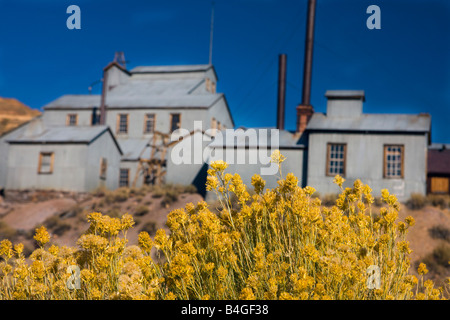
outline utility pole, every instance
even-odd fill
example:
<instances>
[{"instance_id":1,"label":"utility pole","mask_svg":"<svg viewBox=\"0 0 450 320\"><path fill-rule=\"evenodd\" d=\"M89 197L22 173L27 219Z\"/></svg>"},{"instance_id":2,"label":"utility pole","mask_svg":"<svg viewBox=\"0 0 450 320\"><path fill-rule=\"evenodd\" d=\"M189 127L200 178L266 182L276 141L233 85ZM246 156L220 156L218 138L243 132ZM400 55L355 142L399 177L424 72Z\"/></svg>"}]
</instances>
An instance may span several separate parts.
<instances>
[{"instance_id":1,"label":"utility pole","mask_svg":"<svg viewBox=\"0 0 450 320\"><path fill-rule=\"evenodd\" d=\"M212 6L211 19L210 36L209 56L209 65L212 65L212 56L213 42L213 38L214 20L214 7L215 3L216 2L212 1Z\"/></svg>"}]
</instances>

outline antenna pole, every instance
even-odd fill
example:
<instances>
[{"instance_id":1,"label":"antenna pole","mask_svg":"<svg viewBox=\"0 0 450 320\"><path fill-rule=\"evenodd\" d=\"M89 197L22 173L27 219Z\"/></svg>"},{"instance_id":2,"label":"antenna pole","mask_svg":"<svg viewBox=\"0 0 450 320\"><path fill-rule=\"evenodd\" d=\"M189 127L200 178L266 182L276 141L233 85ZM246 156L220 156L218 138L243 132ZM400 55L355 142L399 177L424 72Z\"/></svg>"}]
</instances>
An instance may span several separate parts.
<instances>
[{"instance_id":1,"label":"antenna pole","mask_svg":"<svg viewBox=\"0 0 450 320\"><path fill-rule=\"evenodd\" d=\"M212 5L211 20L210 37L209 55L209 65L212 65L212 56L213 42L213 38L214 20L214 6L215 2L213 1L212 0Z\"/></svg>"}]
</instances>

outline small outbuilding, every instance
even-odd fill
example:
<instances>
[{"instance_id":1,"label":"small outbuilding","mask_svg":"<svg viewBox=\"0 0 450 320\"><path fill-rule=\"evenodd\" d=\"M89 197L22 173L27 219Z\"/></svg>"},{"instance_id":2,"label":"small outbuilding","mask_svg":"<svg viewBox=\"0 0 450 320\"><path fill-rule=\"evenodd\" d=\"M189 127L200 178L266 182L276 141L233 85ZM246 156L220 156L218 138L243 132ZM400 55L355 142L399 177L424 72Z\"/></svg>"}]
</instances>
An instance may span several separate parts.
<instances>
[{"instance_id":1,"label":"small outbuilding","mask_svg":"<svg viewBox=\"0 0 450 320\"><path fill-rule=\"evenodd\" d=\"M428 150L427 165L427 193L434 194L450 194L450 145L442 144L432 144Z\"/></svg>"},{"instance_id":2,"label":"small outbuilding","mask_svg":"<svg viewBox=\"0 0 450 320\"><path fill-rule=\"evenodd\" d=\"M102 186L112 189L117 188L119 183L119 170L122 153L121 149L108 126L44 126L40 119L28 125L27 129L12 137L5 137L5 142L9 145L8 149L6 185L7 190L51 189L65 191L87 192Z\"/></svg>"}]
</instances>

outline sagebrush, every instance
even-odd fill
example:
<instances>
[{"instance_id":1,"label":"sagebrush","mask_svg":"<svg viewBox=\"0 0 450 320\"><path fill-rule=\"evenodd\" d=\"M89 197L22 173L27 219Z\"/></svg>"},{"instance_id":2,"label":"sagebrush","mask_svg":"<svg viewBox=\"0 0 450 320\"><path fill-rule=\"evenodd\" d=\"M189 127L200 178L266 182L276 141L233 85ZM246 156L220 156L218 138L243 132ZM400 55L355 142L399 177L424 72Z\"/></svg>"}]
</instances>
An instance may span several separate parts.
<instances>
[{"instance_id":1,"label":"sagebrush","mask_svg":"<svg viewBox=\"0 0 450 320\"><path fill-rule=\"evenodd\" d=\"M0 253L4 260L0 265L0 299L443 299L446 288L436 288L432 281L422 279L427 272L424 263L418 267L419 279L409 273L411 251L405 236L414 223L412 216L398 222L399 202L386 190L382 190L382 200L386 205L376 213L372 211L373 198L370 187L357 180L352 188L342 188L343 178L336 176L335 181L341 191L333 207L323 207L319 198L312 196L316 190L310 187L300 188L296 177L291 174L280 178L275 189L265 189L265 182L258 174L252 177L253 196L237 174L226 173L227 163L216 160L208 171L207 189L216 193L220 205L217 213L213 213L206 202L192 203L171 212L167 218L168 233L162 229L158 230L153 238L146 232L139 233L138 245L127 244L127 231L134 223L132 216L127 214L117 218L94 212L88 215L89 229L77 240L77 247L50 245L50 235L44 227L37 229L35 238L40 247L31 254L29 264L22 253L23 245L3 240L0 246ZM380 269L380 285L377 289L369 285L371 265ZM80 287L77 289L67 285L75 277L66 270L73 270L74 265L80 270ZM274 153L272 160L280 166L284 158L280 153ZM232 197L237 199L237 205L230 202Z\"/></svg>"}]
</instances>

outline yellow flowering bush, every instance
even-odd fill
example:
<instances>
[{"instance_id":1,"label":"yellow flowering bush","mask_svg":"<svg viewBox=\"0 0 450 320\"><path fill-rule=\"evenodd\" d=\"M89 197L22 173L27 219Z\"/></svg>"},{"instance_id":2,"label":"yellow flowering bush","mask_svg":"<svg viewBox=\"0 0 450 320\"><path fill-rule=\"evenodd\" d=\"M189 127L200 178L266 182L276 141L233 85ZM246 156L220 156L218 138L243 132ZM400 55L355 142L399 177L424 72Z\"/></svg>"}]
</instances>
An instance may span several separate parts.
<instances>
[{"instance_id":1,"label":"yellow flowering bush","mask_svg":"<svg viewBox=\"0 0 450 320\"><path fill-rule=\"evenodd\" d=\"M312 197L315 191L312 187L300 188L297 179L292 173L280 178L276 188L265 190L265 181L257 174L250 180L254 190L251 194L239 175L226 173L227 164L221 160L212 164L208 172L207 189L216 193L220 203L217 214L212 212L206 202L190 203L169 213L167 223L170 233L160 228L152 239L146 231L139 234L137 245L128 244L126 233L134 224L133 218L127 214L118 219L94 212L87 217L91 227L78 239L76 247L50 245L50 236L44 227L37 229L35 239L39 245L26 262L21 244L14 245L7 240L0 241L0 299L279 299L443 299L443 288L435 288L432 281L422 279L428 271L423 263L418 267L419 279L409 273L411 251L405 236L414 223L412 216L398 222L399 202L386 190L381 191L385 206L375 215L372 206L374 199L371 188L357 179L352 188L343 188L344 178L337 176L334 181L342 191L332 208L322 207L319 199ZM278 151L271 159L280 166L285 158ZM237 199L238 205L232 205L232 197Z\"/></svg>"}]
</instances>

